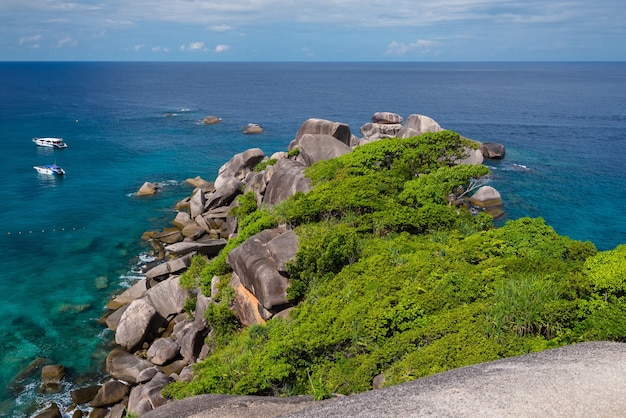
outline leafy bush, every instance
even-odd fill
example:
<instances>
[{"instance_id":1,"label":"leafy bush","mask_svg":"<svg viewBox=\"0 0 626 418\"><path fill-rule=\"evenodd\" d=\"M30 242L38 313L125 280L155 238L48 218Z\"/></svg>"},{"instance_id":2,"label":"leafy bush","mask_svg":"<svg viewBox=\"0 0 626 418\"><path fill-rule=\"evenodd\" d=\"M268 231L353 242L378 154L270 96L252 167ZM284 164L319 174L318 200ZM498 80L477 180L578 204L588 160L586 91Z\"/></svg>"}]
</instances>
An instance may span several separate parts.
<instances>
[{"instance_id":1,"label":"leafy bush","mask_svg":"<svg viewBox=\"0 0 626 418\"><path fill-rule=\"evenodd\" d=\"M555 285L549 281L540 279L536 277L523 277L519 278L511 278L496 288L494 295L496 302L489 315L498 336L502 331L510 331L522 337L530 335L539 335L548 338L553 338L561 328L558 318L548 316L550 310L546 309L548 305L557 301L559 296Z\"/></svg>"},{"instance_id":2,"label":"leafy bush","mask_svg":"<svg viewBox=\"0 0 626 418\"><path fill-rule=\"evenodd\" d=\"M299 240L299 248L295 260L289 264L290 286L288 290L289 299L297 299L304 296L312 282L321 282L326 278L338 273L345 265L353 263L358 259L360 248L360 240L355 230L345 224L326 222L302 226L296 229Z\"/></svg>"},{"instance_id":3,"label":"leafy bush","mask_svg":"<svg viewBox=\"0 0 626 418\"><path fill-rule=\"evenodd\" d=\"M426 174L444 166L454 166L456 162L465 157L467 148L476 148L477 144L463 138L457 133L450 131L443 131L435 133L427 133L423 135L404 139L396 138L391 138L366 144L355 148L349 153L332 160L321 161L306 170L306 174L313 180L315 184L348 176L357 176L370 174L376 172L386 172L387 176L400 178L404 181L412 179L422 174Z\"/></svg>"},{"instance_id":4,"label":"leafy bush","mask_svg":"<svg viewBox=\"0 0 626 418\"><path fill-rule=\"evenodd\" d=\"M427 175L423 175L406 183L402 192L399 197L400 201L414 207L419 207L425 204L430 203L445 205L446 203L445 197L460 186L464 186L470 179L484 176L489 173L489 169L485 166L461 165L450 167L441 167Z\"/></svg>"},{"instance_id":5,"label":"leafy bush","mask_svg":"<svg viewBox=\"0 0 626 418\"><path fill-rule=\"evenodd\" d=\"M237 197L237 205L231 210L229 214L235 217L240 221L252 213L257 210L257 206L256 195L252 190L246 193Z\"/></svg>"},{"instance_id":6,"label":"leafy bush","mask_svg":"<svg viewBox=\"0 0 626 418\"><path fill-rule=\"evenodd\" d=\"M277 159L265 159L257 163L253 169L254 172L260 172L264 170L269 166L273 166L277 163Z\"/></svg>"},{"instance_id":7,"label":"leafy bush","mask_svg":"<svg viewBox=\"0 0 626 418\"><path fill-rule=\"evenodd\" d=\"M620 245L613 250L600 253L587 259L584 266L586 275L590 279L596 290L602 297L605 302L614 302L624 298L626 295L626 245Z\"/></svg>"},{"instance_id":8,"label":"leafy bush","mask_svg":"<svg viewBox=\"0 0 626 418\"><path fill-rule=\"evenodd\" d=\"M207 267L208 261L206 257L201 255L197 255L192 258L190 266L187 269L180 277L180 283L183 288L190 290L196 288L202 280L202 271Z\"/></svg>"}]
</instances>

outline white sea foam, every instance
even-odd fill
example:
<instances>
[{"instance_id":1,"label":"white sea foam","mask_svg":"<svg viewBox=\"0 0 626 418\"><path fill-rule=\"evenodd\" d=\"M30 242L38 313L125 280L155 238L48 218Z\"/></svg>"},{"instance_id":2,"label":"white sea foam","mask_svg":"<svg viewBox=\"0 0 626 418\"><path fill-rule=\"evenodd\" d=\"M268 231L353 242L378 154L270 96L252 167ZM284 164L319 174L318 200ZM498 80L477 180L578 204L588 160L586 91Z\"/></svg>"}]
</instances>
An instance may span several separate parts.
<instances>
[{"instance_id":1,"label":"white sea foam","mask_svg":"<svg viewBox=\"0 0 626 418\"><path fill-rule=\"evenodd\" d=\"M522 164L518 164L514 163L513 166L515 169L523 171L527 171L530 170L527 166Z\"/></svg>"}]
</instances>

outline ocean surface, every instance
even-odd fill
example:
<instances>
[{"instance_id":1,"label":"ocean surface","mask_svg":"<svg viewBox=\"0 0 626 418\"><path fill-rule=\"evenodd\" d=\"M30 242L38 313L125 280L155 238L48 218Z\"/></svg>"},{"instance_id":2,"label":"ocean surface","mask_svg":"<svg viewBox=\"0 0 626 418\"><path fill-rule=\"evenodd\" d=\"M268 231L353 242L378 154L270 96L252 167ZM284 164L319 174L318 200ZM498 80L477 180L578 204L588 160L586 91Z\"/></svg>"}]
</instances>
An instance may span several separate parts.
<instances>
[{"instance_id":1,"label":"ocean surface","mask_svg":"<svg viewBox=\"0 0 626 418\"><path fill-rule=\"evenodd\" d=\"M27 417L51 399L66 407L69 403L70 382L57 396L38 393L40 364L61 363L73 385L89 384L100 377L113 334L98 322L110 297L140 277L140 268L149 258L149 246L140 239L143 232L168 227L175 215L173 205L193 190L183 181L196 175L213 181L220 166L234 154L258 146L268 155L285 149L302 123L311 117L348 123L355 135L376 111L390 111L406 117L415 113L431 116L443 127L479 141L503 143L507 154L502 161L486 161L494 173L490 184L502 193L507 220L525 216L542 217L560 233L579 240L591 241L602 251L626 242L626 63L20 63L0 62L0 126L2 135L0 205L0 416ZM69 148L56 151L35 146L30 139L42 136L64 137ZM64 178L39 175L32 166L55 162L67 171ZM145 181L158 182L163 189L155 196L138 198L135 193ZM263 125L265 132L259 135L243 135L241 127L251 122ZM201 120L210 114L224 119L217 125L202 125Z\"/></svg>"}]
</instances>

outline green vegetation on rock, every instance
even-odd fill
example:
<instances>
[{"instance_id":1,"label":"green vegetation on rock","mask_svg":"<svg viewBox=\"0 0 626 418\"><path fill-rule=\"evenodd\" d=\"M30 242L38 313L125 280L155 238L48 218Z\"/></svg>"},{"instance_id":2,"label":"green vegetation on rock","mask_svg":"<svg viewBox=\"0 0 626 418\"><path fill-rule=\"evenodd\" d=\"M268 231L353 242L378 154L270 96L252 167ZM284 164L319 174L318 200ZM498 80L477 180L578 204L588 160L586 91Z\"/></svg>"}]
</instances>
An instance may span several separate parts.
<instances>
[{"instance_id":1,"label":"green vegetation on rock","mask_svg":"<svg viewBox=\"0 0 626 418\"><path fill-rule=\"evenodd\" d=\"M316 164L306 171L315 183L309 194L298 194L272 210L260 209L246 214L240 225L240 236L228 243L225 253L259 230L284 222L292 226L299 238L299 250L289 269L292 284L288 294L295 306L287 318L274 318L264 324L239 329L228 312L228 287L222 284L220 300L207 315L215 330L212 354L194 367L194 381L171 383L164 392L171 397L180 398L203 393L285 395L310 394L319 400L334 393L350 394L371 389L374 377L383 374L387 386L459 367L593 339L625 340L626 331L626 245L599 254L593 244L560 236L541 219L521 218L494 230L489 215L472 216L467 210L448 205L446 196L489 172L485 167L455 166L469 144L457 134L445 131L415 138L386 140L364 145L339 158ZM192 264L189 282L198 283L205 293L214 274L228 279L225 256L220 255L198 271L199 265Z\"/></svg>"}]
</instances>

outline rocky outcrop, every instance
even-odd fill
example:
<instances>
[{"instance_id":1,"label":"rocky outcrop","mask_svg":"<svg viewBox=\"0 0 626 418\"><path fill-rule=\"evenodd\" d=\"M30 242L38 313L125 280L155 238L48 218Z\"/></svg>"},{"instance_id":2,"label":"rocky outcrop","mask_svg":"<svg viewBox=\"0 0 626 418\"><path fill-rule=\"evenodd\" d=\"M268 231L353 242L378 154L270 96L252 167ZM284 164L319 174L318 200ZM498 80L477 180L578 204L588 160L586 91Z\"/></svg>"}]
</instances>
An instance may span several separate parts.
<instances>
[{"instance_id":1,"label":"rocky outcrop","mask_svg":"<svg viewBox=\"0 0 626 418\"><path fill-rule=\"evenodd\" d=\"M402 116L395 113L389 112L377 112L372 115L371 122L377 124L388 124L393 125L402 124L403 120Z\"/></svg>"},{"instance_id":2,"label":"rocky outcrop","mask_svg":"<svg viewBox=\"0 0 626 418\"><path fill-rule=\"evenodd\" d=\"M468 156L456 163L459 164L464 164L479 165L483 164L484 159L481 151L478 149L465 148L465 152Z\"/></svg>"},{"instance_id":3,"label":"rocky outcrop","mask_svg":"<svg viewBox=\"0 0 626 418\"><path fill-rule=\"evenodd\" d=\"M330 135L316 134L304 134L299 141L299 149L300 155L307 166L310 166L316 162L335 158L348 153L352 150L349 146Z\"/></svg>"},{"instance_id":4,"label":"rocky outcrop","mask_svg":"<svg viewBox=\"0 0 626 418\"><path fill-rule=\"evenodd\" d=\"M504 145L498 143L488 142L480 144L480 148L479 148L484 158L493 159L500 159L504 158L505 154L505 149Z\"/></svg>"},{"instance_id":5,"label":"rocky outcrop","mask_svg":"<svg viewBox=\"0 0 626 418\"><path fill-rule=\"evenodd\" d=\"M198 176L197 177L191 178L186 179L185 182L195 188L200 189L205 192L211 192L215 190L215 186L214 183L210 182L207 181Z\"/></svg>"},{"instance_id":6,"label":"rocky outcrop","mask_svg":"<svg viewBox=\"0 0 626 418\"><path fill-rule=\"evenodd\" d=\"M438 132L442 130L441 126L433 119L427 116L422 115L418 114L413 114L408 117L402 130L397 137L404 138L421 135L425 133L434 132Z\"/></svg>"},{"instance_id":7,"label":"rocky outcrop","mask_svg":"<svg viewBox=\"0 0 626 418\"><path fill-rule=\"evenodd\" d=\"M42 387L42 391L46 393L55 393L60 391L61 387L61 383L65 375L65 367L57 364L58 365L47 365L42 368L41 375Z\"/></svg>"},{"instance_id":8,"label":"rocky outcrop","mask_svg":"<svg viewBox=\"0 0 626 418\"><path fill-rule=\"evenodd\" d=\"M307 193L311 188L311 180L304 176L305 165L290 159L284 159L278 161L273 170L272 178L266 188L262 203L271 206L281 202L298 192Z\"/></svg>"},{"instance_id":9,"label":"rocky outcrop","mask_svg":"<svg viewBox=\"0 0 626 418\"><path fill-rule=\"evenodd\" d=\"M318 134L329 135L334 137L346 145L350 145L352 136L350 128L346 123L334 122L328 120L312 118L303 123L296 134L295 140L289 145L289 150L299 147L299 142L302 137L307 134Z\"/></svg>"},{"instance_id":10,"label":"rocky outcrop","mask_svg":"<svg viewBox=\"0 0 626 418\"><path fill-rule=\"evenodd\" d=\"M358 142L360 145L368 143L387 138L393 138L398 136L402 129L402 125L398 123L395 124L371 123L367 123L361 126L360 131L363 137Z\"/></svg>"},{"instance_id":11,"label":"rocky outcrop","mask_svg":"<svg viewBox=\"0 0 626 418\"><path fill-rule=\"evenodd\" d=\"M225 239L219 238L221 239L211 239L200 242L184 241L165 246L167 253L176 256L181 256L193 253L205 255L211 257L216 256L219 252L227 243Z\"/></svg>"},{"instance_id":12,"label":"rocky outcrop","mask_svg":"<svg viewBox=\"0 0 626 418\"><path fill-rule=\"evenodd\" d=\"M490 186L483 186L478 189L470 198L470 202L477 206L484 207L502 204L502 199L500 193L494 188Z\"/></svg>"},{"instance_id":13,"label":"rocky outcrop","mask_svg":"<svg viewBox=\"0 0 626 418\"><path fill-rule=\"evenodd\" d=\"M123 401L125 397L129 396L130 389L128 385L120 381L115 380L111 380L102 385L95 396L90 403L90 407L107 407Z\"/></svg>"},{"instance_id":14,"label":"rocky outcrop","mask_svg":"<svg viewBox=\"0 0 626 418\"><path fill-rule=\"evenodd\" d=\"M386 138L392 138L397 137L398 133L401 132L403 119L401 115L389 112L376 112L372 117L370 122L361 126L360 131L362 137L358 142L360 145Z\"/></svg>"},{"instance_id":15,"label":"rocky outcrop","mask_svg":"<svg viewBox=\"0 0 626 418\"><path fill-rule=\"evenodd\" d=\"M227 260L241 281L242 285L256 297L262 307L269 311L277 311L289 304L286 291L289 285L289 279L278 270L279 265L284 266L286 260L294 259L297 249L297 238L292 230L286 230L279 228L263 231L251 237L229 253ZM287 235L282 239L278 239L282 235Z\"/></svg>"},{"instance_id":16,"label":"rocky outcrop","mask_svg":"<svg viewBox=\"0 0 626 418\"><path fill-rule=\"evenodd\" d=\"M157 191L158 187L155 183L149 182L145 182L136 193L137 196L146 196L155 194Z\"/></svg>"},{"instance_id":17,"label":"rocky outcrop","mask_svg":"<svg viewBox=\"0 0 626 418\"><path fill-rule=\"evenodd\" d=\"M210 115L205 117L202 122L205 125L209 125L216 124L222 121L222 119L218 117Z\"/></svg>"},{"instance_id":18,"label":"rocky outcrop","mask_svg":"<svg viewBox=\"0 0 626 418\"><path fill-rule=\"evenodd\" d=\"M179 273L187 269L191 262L192 257L197 253L192 252L164 263L159 264L149 270L145 274L146 278L149 279L161 280L166 278L174 274Z\"/></svg>"},{"instance_id":19,"label":"rocky outcrop","mask_svg":"<svg viewBox=\"0 0 626 418\"><path fill-rule=\"evenodd\" d=\"M264 324L267 318L271 317L271 313L263 307L253 293L249 291L246 287L241 284L241 281L237 273L232 273L232 277L230 285L233 289L235 294L234 309L240 322L245 326L249 326L257 324Z\"/></svg>"},{"instance_id":20,"label":"rocky outcrop","mask_svg":"<svg viewBox=\"0 0 626 418\"><path fill-rule=\"evenodd\" d=\"M250 123L245 127L244 128L243 133L246 134L259 134L264 132L264 130L262 126L258 124L254 123Z\"/></svg>"},{"instance_id":21,"label":"rocky outcrop","mask_svg":"<svg viewBox=\"0 0 626 418\"><path fill-rule=\"evenodd\" d=\"M499 217L503 215L502 206L502 199L500 193L494 188L490 186L481 186L469 199L471 204L483 210L495 218Z\"/></svg>"},{"instance_id":22,"label":"rocky outcrop","mask_svg":"<svg viewBox=\"0 0 626 418\"><path fill-rule=\"evenodd\" d=\"M106 359L106 372L114 378L131 384L137 384L139 381L139 376L143 371L155 367L150 361L138 357L121 348L116 348L110 352Z\"/></svg>"},{"instance_id":23,"label":"rocky outcrop","mask_svg":"<svg viewBox=\"0 0 626 418\"><path fill-rule=\"evenodd\" d=\"M116 344L131 352L141 346L144 342L154 338L156 331L163 323L164 319L158 316L155 308L145 298L132 301L121 317L116 330L115 339Z\"/></svg>"},{"instance_id":24,"label":"rocky outcrop","mask_svg":"<svg viewBox=\"0 0 626 418\"><path fill-rule=\"evenodd\" d=\"M52 402L48 407L33 417L36 418L62 418L63 416L60 410L58 405L56 403Z\"/></svg>"},{"instance_id":25,"label":"rocky outcrop","mask_svg":"<svg viewBox=\"0 0 626 418\"><path fill-rule=\"evenodd\" d=\"M128 411L132 414L140 416L160 406L164 405L168 402L161 394L162 389L169 383L169 379L164 373L158 373L148 382L132 388L128 402Z\"/></svg>"},{"instance_id":26,"label":"rocky outcrop","mask_svg":"<svg viewBox=\"0 0 626 418\"><path fill-rule=\"evenodd\" d=\"M74 404L79 405L85 404L91 402L99 391L102 385L94 385L83 388L76 389L71 392L71 399Z\"/></svg>"},{"instance_id":27,"label":"rocky outcrop","mask_svg":"<svg viewBox=\"0 0 626 418\"><path fill-rule=\"evenodd\" d=\"M252 171L257 164L262 161L265 156L263 152L260 148L252 148L236 155L231 158L228 162L221 166L218 172L218 176L215 182L215 187L218 191L228 179L233 178L242 181L250 171Z\"/></svg>"}]
</instances>

